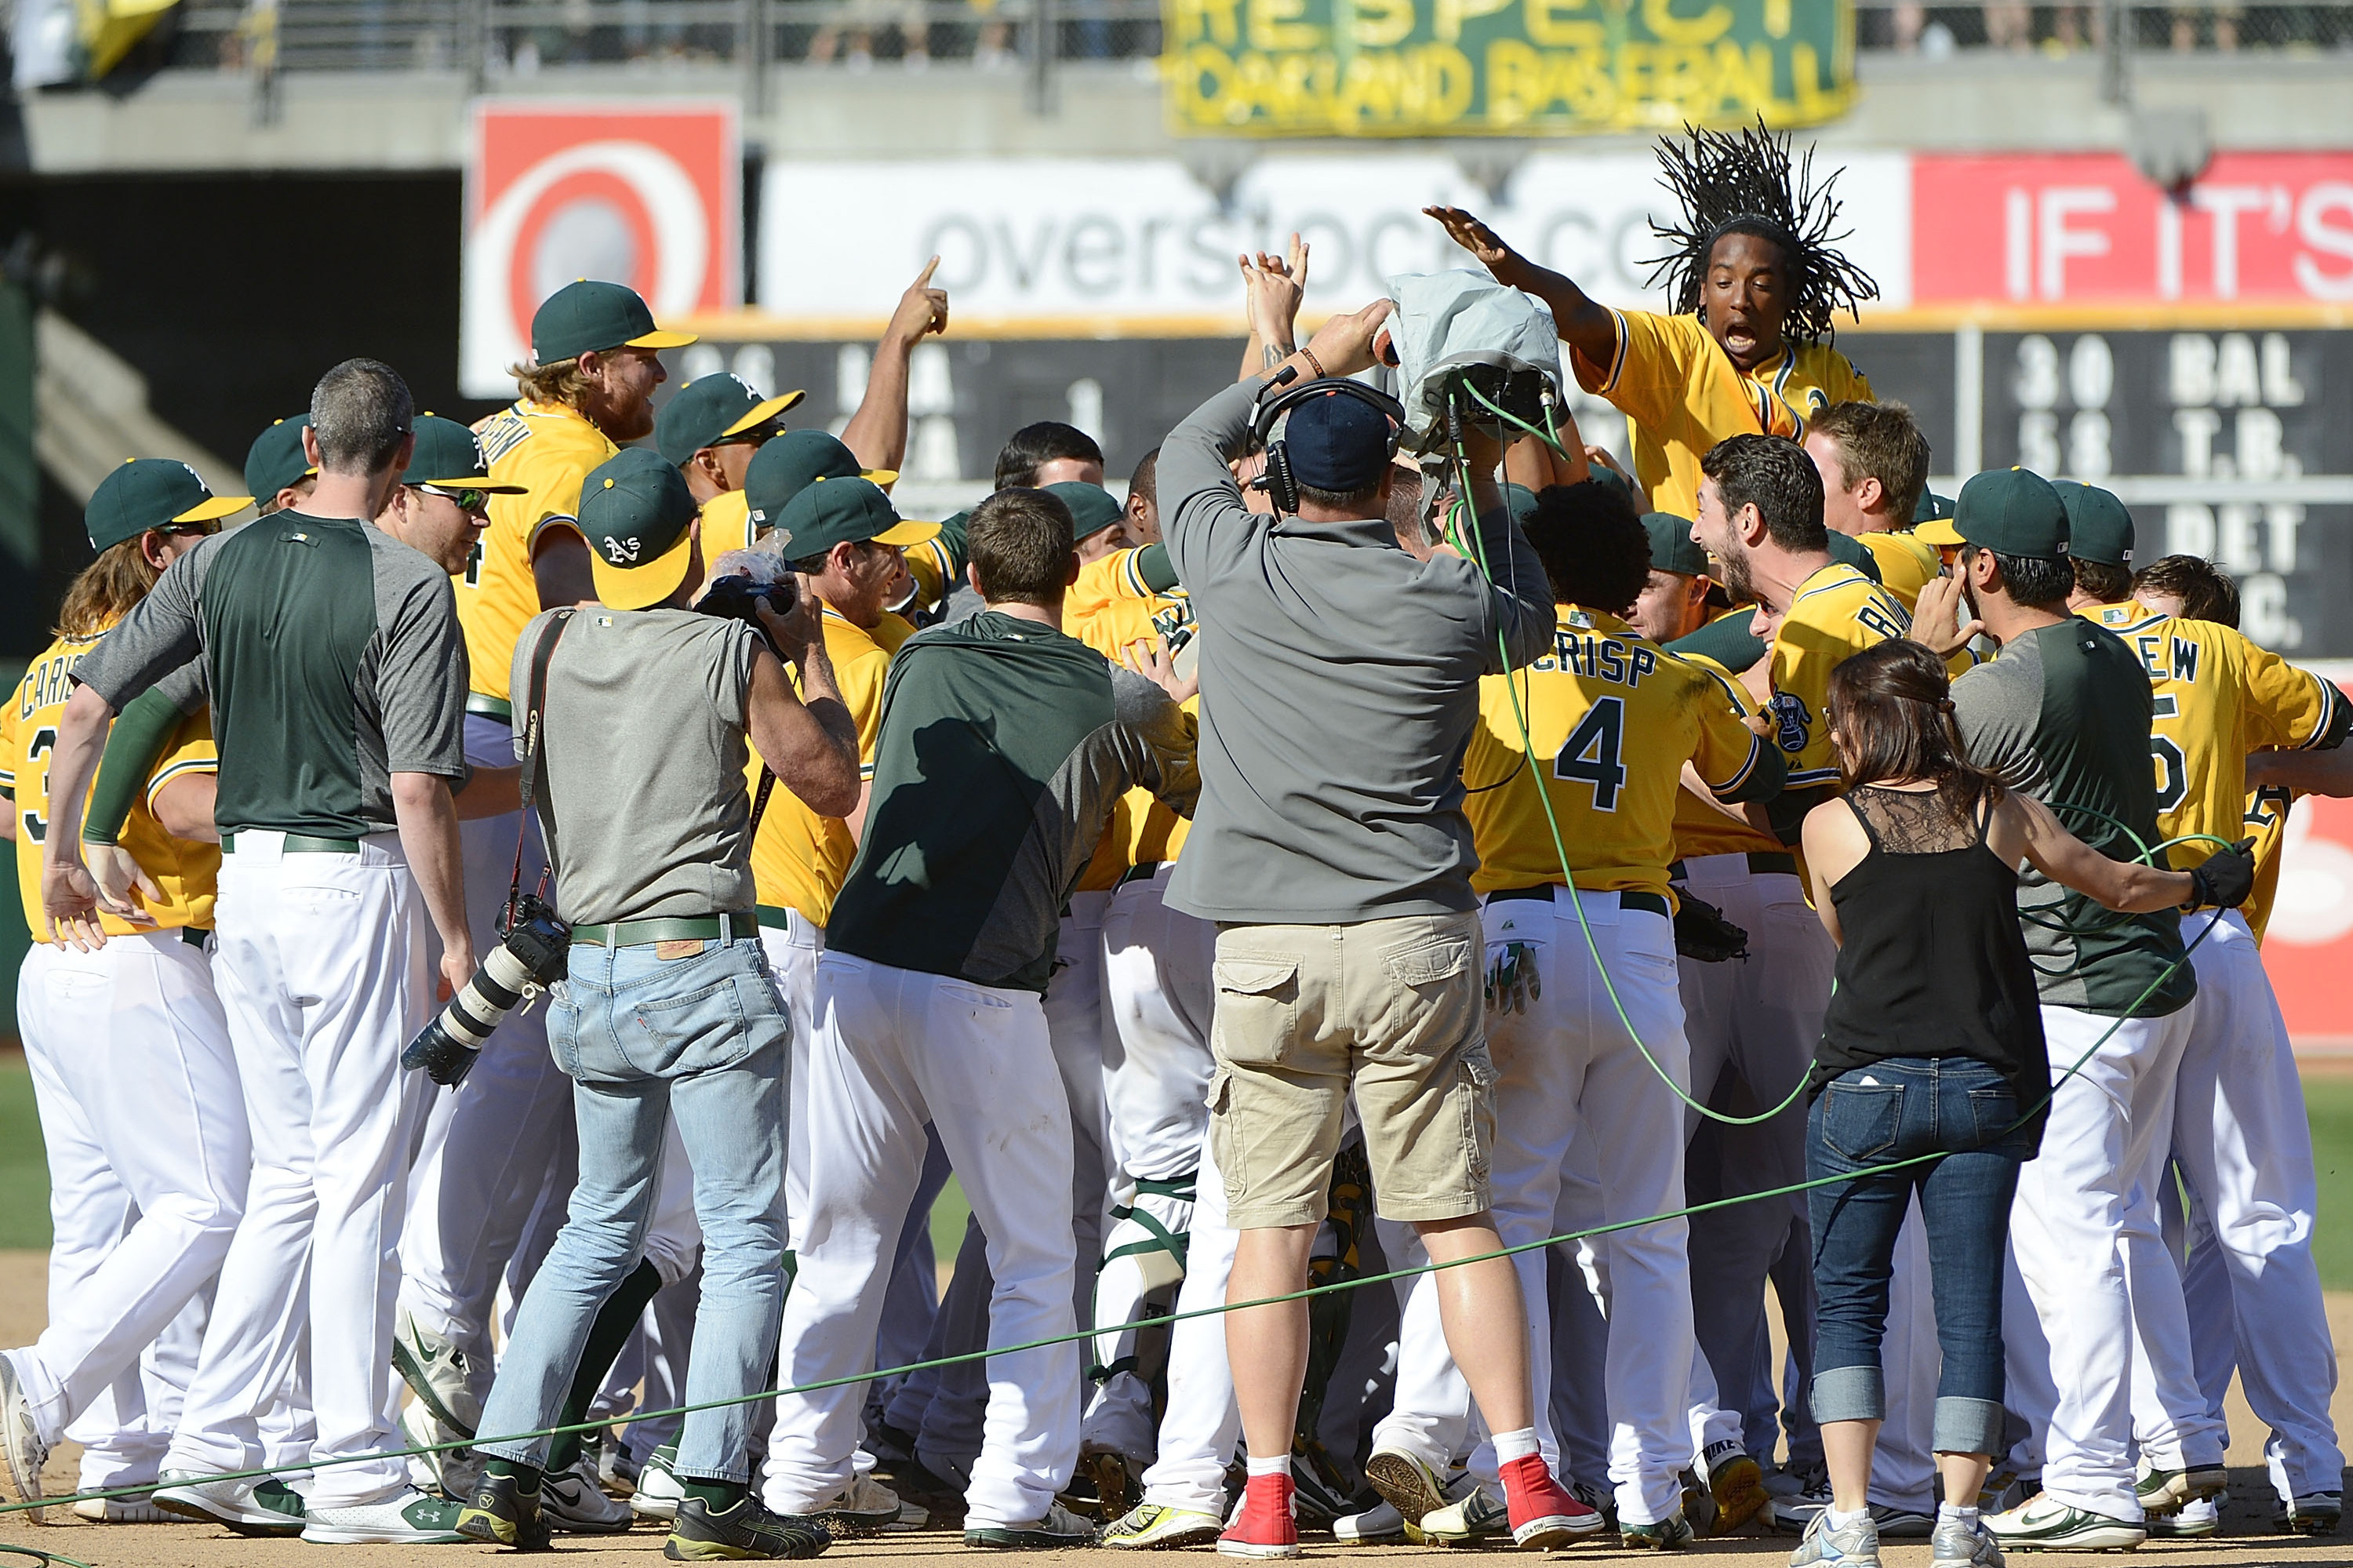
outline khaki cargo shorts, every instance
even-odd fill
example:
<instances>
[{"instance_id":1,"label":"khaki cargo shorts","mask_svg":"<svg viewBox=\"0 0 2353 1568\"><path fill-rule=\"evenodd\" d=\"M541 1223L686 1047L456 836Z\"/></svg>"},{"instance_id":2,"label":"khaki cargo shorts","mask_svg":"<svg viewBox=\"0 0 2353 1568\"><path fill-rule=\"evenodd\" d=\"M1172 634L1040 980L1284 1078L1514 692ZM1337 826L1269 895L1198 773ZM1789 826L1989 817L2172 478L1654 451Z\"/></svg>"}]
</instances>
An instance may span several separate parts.
<instances>
[{"instance_id":1,"label":"khaki cargo shorts","mask_svg":"<svg viewBox=\"0 0 2353 1568\"><path fill-rule=\"evenodd\" d=\"M1352 1089L1365 1133L1379 1214L1397 1221L1422 1222L1467 1217L1489 1208L1489 1163L1494 1131L1492 1067L1484 1041L1482 923L1476 910L1459 915L1403 916L1341 926L1232 925L1220 927L1216 942L1210 1139L1226 1186L1229 1223L1238 1229L1314 1224L1325 1217L1328 1184Z\"/></svg>"}]
</instances>

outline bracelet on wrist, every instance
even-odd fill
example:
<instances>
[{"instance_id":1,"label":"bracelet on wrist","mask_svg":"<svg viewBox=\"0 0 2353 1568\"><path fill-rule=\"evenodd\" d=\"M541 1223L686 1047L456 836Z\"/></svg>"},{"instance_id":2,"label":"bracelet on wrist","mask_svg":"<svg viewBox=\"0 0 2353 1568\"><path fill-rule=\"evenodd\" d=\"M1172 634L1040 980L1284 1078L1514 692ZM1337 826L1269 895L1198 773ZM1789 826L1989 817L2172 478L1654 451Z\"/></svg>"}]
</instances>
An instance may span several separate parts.
<instances>
[{"instance_id":1,"label":"bracelet on wrist","mask_svg":"<svg viewBox=\"0 0 2353 1568\"><path fill-rule=\"evenodd\" d=\"M1317 356L1312 352L1312 348L1303 347L1297 351L1299 355L1306 360L1316 379L1327 378L1328 374Z\"/></svg>"}]
</instances>

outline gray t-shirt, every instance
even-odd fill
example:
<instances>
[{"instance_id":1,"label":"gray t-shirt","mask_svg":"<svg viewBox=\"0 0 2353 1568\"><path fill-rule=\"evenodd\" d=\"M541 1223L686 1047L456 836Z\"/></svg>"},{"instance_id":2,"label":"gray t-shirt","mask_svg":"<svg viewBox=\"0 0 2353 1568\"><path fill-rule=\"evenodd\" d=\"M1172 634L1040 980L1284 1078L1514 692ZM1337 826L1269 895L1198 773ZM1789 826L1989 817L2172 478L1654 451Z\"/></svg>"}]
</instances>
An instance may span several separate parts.
<instances>
[{"instance_id":1,"label":"gray t-shirt","mask_svg":"<svg viewBox=\"0 0 2353 1568\"><path fill-rule=\"evenodd\" d=\"M220 759L216 822L224 833L256 828L336 839L392 831L391 773L414 772L463 779L462 720L470 669L448 575L428 557L368 523L285 511L202 541L163 574L153 591L76 667L75 679L96 689L118 711L151 686L160 686L183 711L200 705L208 687Z\"/></svg>"},{"instance_id":2,"label":"gray t-shirt","mask_svg":"<svg viewBox=\"0 0 2353 1568\"><path fill-rule=\"evenodd\" d=\"M1250 514L1226 462L1246 434L1255 380L1219 392L1166 439L1157 468L1167 549L1201 629L1200 803L1167 897L1171 906L1201 918L1238 923L1339 924L1475 908L1469 875L1476 863L1459 768L1478 715L1480 676L1525 665L1551 650L1556 613L1546 573L1516 524L1499 506L1477 524L1493 582L1472 561L1446 553L1420 562L1399 548L1385 518L1315 523Z\"/></svg>"},{"instance_id":3,"label":"gray t-shirt","mask_svg":"<svg viewBox=\"0 0 2353 1568\"><path fill-rule=\"evenodd\" d=\"M750 911L756 900L751 866L746 708L759 635L743 622L678 609L619 611L589 607L574 613L549 662L541 736L541 769L536 803L554 874L558 913L573 924ZM516 706L515 755L524 757L532 660L552 611L528 622L516 642L510 688Z\"/></svg>"}]
</instances>

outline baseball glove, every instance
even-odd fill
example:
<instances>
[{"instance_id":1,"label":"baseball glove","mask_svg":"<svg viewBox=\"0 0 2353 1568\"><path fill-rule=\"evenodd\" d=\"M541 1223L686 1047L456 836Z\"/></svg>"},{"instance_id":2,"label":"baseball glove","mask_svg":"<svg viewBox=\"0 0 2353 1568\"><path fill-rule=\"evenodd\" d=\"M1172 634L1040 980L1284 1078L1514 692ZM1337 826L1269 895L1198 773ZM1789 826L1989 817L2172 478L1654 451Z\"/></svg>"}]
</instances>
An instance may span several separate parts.
<instances>
[{"instance_id":1,"label":"baseball glove","mask_svg":"<svg viewBox=\"0 0 2353 1568\"><path fill-rule=\"evenodd\" d=\"M1677 887L1679 905L1673 922L1677 954L1704 962L1713 963L1747 958L1746 930L1729 920L1719 907Z\"/></svg>"}]
</instances>

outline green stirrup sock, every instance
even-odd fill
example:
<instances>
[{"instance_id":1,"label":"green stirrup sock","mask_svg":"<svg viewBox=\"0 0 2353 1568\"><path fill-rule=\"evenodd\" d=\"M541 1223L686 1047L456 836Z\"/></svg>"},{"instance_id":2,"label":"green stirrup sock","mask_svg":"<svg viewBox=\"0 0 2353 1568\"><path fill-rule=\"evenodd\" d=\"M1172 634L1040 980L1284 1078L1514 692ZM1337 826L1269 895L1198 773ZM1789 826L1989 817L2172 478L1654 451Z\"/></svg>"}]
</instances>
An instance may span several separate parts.
<instances>
[{"instance_id":1,"label":"green stirrup sock","mask_svg":"<svg viewBox=\"0 0 2353 1568\"><path fill-rule=\"evenodd\" d=\"M681 1478L683 1496L702 1500L710 1513L724 1513L732 1510L748 1496L749 1483Z\"/></svg>"},{"instance_id":2,"label":"green stirrup sock","mask_svg":"<svg viewBox=\"0 0 2353 1568\"><path fill-rule=\"evenodd\" d=\"M648 1304L662 1287L659 1274L651 1261L645 1261L608 1297L591 1327L557 1425L571 1425L586 1421L589 1406ZM548 1473L562 1474L577 1463L584 1449L586 1432L561 1433L552 1442L544 1467Z\"/></svg>"}]
</instances>

